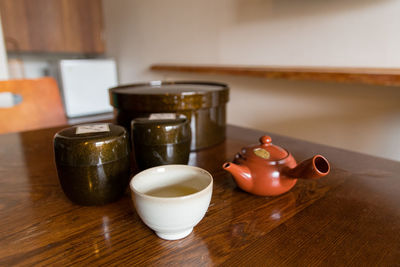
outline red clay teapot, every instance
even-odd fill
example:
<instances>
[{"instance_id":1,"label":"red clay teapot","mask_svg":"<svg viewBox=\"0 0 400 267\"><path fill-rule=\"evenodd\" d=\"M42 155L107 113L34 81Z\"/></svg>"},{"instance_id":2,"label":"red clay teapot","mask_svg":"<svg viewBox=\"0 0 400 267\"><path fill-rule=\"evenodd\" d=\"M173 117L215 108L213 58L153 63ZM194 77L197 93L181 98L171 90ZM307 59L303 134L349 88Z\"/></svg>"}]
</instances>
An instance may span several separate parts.
<instances>
[{"instance_id":1,"label":"red clay teapot","mask_svg":"<svg viewBox=\"0 0 400 267\"><path fill-rule=\"evenodd\" d=\"M282 194L290 190L296 183L298 178L307 179L317 179L328 174L330 170L329 162L322 155L316 155L309 159L297 164L293 156L286 150L278 146L273 145L270 136L262 136L260 139L261 144L259 145L243 148L241 152L235 155L235 163L227 162L223 164L223 168L232 174L238 186L245 191L256 195L265 196L274 196Z\"/></svg>"}]
</instances>

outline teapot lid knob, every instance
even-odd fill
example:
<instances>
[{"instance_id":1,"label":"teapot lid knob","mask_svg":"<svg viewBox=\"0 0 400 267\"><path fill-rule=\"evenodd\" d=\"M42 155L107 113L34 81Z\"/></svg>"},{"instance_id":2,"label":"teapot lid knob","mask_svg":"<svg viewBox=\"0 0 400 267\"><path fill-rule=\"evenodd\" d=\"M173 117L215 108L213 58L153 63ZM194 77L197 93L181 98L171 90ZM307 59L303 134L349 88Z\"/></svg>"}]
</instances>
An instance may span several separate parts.
<instances>
[{"instance_id":1,"label":"teapot lid knob","mask_svg":"<svg viewBox=\"0 0 400 267\"><path fill-rule=\"evenodd\" d=\"M271 144L272 140L270 136L263 136L260 138L260 142L263 144Z\"/></svg>"}]
</instances>

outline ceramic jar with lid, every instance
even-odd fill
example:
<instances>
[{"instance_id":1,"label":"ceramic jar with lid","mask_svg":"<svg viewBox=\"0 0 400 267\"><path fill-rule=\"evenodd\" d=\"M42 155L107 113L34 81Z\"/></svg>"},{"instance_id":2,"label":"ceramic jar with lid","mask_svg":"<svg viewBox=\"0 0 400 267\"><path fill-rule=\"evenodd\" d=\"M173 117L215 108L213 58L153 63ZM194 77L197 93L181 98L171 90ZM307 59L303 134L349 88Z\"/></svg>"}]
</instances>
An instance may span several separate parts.
<instances>
[{"instance_id":1,"label":"ceramic jar with lid","mask_svg":"<svg viewBox=\"0 0 400 267\"><path fill-rule=\"evenodd\" d=\"M155 82L126 85L116 87L109 89L110 97L110 102L114 109L117 123L129 129L132 120L139 117L147 117L153 113L171 113L182 114L186 116L190 124L192 140L191 143L191 150L196 150L208 147L224 141L226 128L226 105L229 99L229 89L226 84L211 82L202 82L180 81L170 82L153 81Z\"/></svg>"},{"instance_id":2,"label":"ceramic jar with lid","mask_svg":"<svg viewBox=\"0 0 400 267\"><path fill-rule=\"evenodd\" d=\"M62 130L55 135L54 140L54 145L55 159L59 180L62 188L67 197L72 201L81 205L102 205L116 200L123 195L129 182L131 171L129 144L128 134L124 128L120 126L107 123L89 124L73 126Z\"/></svg>"},{"instance_id":3,"label":"ceramic jar with lid","mask_svg":"<svg viewBox=\"0 0 400 267\"><path fill-rule=\"evenodd\" d=\"M177 115L173 113L163 113L159 114L152 114L148 117L144 118L137 118L133 120L131 124L132 142L135 159L138 169L143 170L155 166L171 164L187 164L189 159L191 139L191 131L190 126L186 117L182 115Z\"/></svg>"}]
</instances>

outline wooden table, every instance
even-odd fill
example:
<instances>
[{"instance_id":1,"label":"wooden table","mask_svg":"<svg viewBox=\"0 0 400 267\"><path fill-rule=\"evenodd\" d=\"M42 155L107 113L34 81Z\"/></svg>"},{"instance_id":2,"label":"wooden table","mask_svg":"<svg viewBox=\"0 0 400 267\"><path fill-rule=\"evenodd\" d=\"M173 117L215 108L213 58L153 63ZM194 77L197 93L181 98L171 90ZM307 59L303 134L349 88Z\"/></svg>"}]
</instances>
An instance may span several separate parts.
<instances>
[{"instance_id":1,"label":"wooden table","mask_svg":"<svg viewBox=\"0 0 400 267\"><path fill-rule=\"evenodd\" d=\"M292 152L296 159L302 160L318 153L325 155L332 164L331 174L318 181L299 181L291 191L278 197L257 197L244 192L237 188L230 175L221 169L222 163L233 156L243 146L257 142L262 132L230 126L227 131L227 140L220 145L191 154L190 164L199 166L211 172L214 177L214 191L209 209L205 217L187 238L176 241L166 241L159 238L143 224L134 210L128 193L116 203L98 207L84 207L73 204L64 195L59 185L53 160L52 139L58 128L11 134L0 135L0 266L27 265L64 266L70 264L77 266L92 265L136 265L217 266L267 265L271 266L290 265L304 266L317 265L332 266L336 265L383 266L400 264L400 162L392 161L271 134L274 143L285 147Z\"/></svg>"}]
</instances>

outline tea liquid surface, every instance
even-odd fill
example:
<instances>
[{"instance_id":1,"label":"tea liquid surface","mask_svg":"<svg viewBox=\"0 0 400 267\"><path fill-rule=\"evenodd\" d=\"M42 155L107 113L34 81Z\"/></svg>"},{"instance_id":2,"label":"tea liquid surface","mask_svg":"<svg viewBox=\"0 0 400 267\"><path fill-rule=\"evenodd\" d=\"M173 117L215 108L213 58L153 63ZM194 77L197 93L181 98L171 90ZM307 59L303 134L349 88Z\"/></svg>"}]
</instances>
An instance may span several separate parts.
<instances>
[{"instance_id":1,"label":"tea liquid surface","mask_svg":"<svg viewBox=\"0 0 400 267\"><path fill-rule=\"evenodd\" d=\"M159 197L176 197L189 195L198 192L198 190L194 188L188 186L176 184L174 185L173 185L157 188L146 192L145 194L152 196Z\"/></svg>"}]
</instances>

